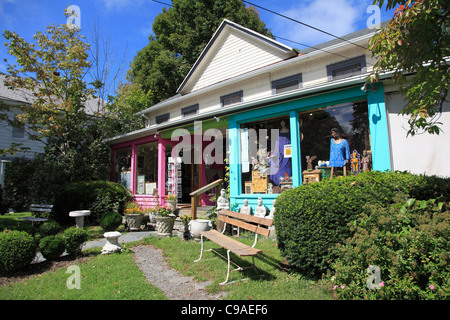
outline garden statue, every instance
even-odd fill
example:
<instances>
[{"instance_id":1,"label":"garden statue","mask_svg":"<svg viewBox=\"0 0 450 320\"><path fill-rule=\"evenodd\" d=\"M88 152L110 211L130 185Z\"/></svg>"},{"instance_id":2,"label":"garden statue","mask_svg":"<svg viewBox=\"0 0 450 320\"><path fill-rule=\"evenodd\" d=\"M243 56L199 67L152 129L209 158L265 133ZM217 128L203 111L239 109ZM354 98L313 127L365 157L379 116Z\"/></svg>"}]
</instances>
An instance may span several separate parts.
<instances>
[{"instance_id":1,"label":"garden statue","mask_svg":"<svg viewBox=\"0 0 450 320\"><path fill-rule=\"evenodd\" d=\"M221 189L221 193L218 199L217 200L217 210L228 209L229 209L229 201L226 197L225 189Z\"/></svg>"},{"instance_id":2,"label":"garden statue","mask_svg":"<svg viewBox=\"0 0 450 320\"><path fill-rule=\"evenodd\" d=\"M254 212L254 216L262 218L264 218L267 212L265 206L262 205L262 198L260 197L258 197L257 204L258 204Z\"/></svg>"},{"instance_id":3,"label":"garden statue","mask_svg":"<svg viewBox=\"0 0 450 320\"><path fill-rule=\"evenodd\" d=\"M272 208L271 208L268 216L266 217L269 219L273 219L275 211L275 206L276 200L275 198L272 202Z\"/></svg>"},{"instance_id":4,"label":"garden statue","mask_svg":"<svg viewBox=\"0 0 450 320\"><path fill-rule=\"evenodd\" d=\"M248 199L244 199L243 204L243 205L240 209L240 213L245 214L251 215L251 208L248 204Z\"/></svg>"}]
</instances>

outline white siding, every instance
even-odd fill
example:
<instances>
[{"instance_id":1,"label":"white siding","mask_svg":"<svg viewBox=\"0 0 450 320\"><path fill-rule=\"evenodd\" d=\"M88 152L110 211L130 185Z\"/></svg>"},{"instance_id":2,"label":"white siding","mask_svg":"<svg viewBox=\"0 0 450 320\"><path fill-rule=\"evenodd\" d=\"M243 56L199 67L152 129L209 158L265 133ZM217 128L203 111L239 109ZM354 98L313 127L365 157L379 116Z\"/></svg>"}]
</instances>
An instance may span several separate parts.
<instances>
[{"instance_id":1,"label":"white siding","mask_svg":"<svg viewBox=\"0 0 450 320\"><path fill-rule=\"evenodd\" d=\"M246 73L283 60L287 57L272 47L261 42L241 32L232 29L220 36L224 38L220 46L219 45L215 52L208 52L205 58L210 60L204 61L199 67L195 74L200 75L198 79L193 81L192 92L208 86Z\"/></svg>"},{"instance_id":2,"label":"white siding","mask_svg":"<svg viewBox=\"0 0 450 320\"><path fill-rule=\"evenodd\" d=\"M405 103L402 95L397 92L385 93L385 100L388 113L388 118L390 130L390 135L391 153L393 170L404 171L408 171L415 174L435 175L439 176L450 177L450 167L448 164L450 157L450 104L444 104L443 112L439 120L443 124L440 128L444 131L437 135L432 135L425 133L406 137L408 128L409 130L408 118L399 114Z\"/></svg>"}]
</instances>

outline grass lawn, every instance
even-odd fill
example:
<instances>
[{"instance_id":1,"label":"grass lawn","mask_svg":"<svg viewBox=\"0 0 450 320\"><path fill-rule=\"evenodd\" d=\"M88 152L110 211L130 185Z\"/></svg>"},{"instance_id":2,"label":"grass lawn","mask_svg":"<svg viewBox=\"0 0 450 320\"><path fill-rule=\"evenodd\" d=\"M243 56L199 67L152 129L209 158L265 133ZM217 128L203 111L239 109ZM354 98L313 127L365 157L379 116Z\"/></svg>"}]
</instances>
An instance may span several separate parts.
<instances>
[{"instance_id":1,"label":"grass lawn","mask_svg":"<svg viewBox=\"0 0 450 320\"><path fill-rule=\"evenodd\" d=\"M198 259L200 251L200 244L193 241L184 241L176 237L168 238L161 238L151 237L145 239L145 243L151 244L163 250L171 266L187 276L194 276L197 281L214 281L206 290L215 293L221 291L227 291L228 295L223 299L238 300L327 300L331 299L331 294L317 285L317 281L310 280L298 274L284 270L282 266L283 259L275 241L265 238L259 239L256 247L263 250L255 259L255 263L258 269L258 276L253 269L248 269L243 272L236 271L230 273L229 284L220 287L219 283L225 280L227 268L227 262L212 252L204 252L202 260L196 263L192 261ZM242 267L251 266L251 257L241 259L231 253L231 259ZM239 240L249 245L253 245L253 237L245 238L240 237ZM218 248L214 243L207 241L203 249ZM226 256L226 251L222 250L221 254Z\"/></svg>"},{"instance_id":2,"label":"grass lawn","mask_svg":"<svg viewBox=\"0 0 450 320\"><path fill-rule=\"evenodd\" d=\"M255 247L263 250L254 260L258 270L257 276L252 268L241 272L231 272L229 280L231 283L224 286L218 284L226 279L227 262L212 252L205 252L201 261L194 264L200 253L200 244L192 240L187 241L174 237L169 238L149 237L140 242L125 244L127 248L141 244L149 244L162 249L170 265L187 276L193 276L198 282L209 281L214 282L206 289L212 293L223 291L228 293L224 299L231 300L331 300L331 293L318 286L316 281L304 277L286 269L276 242L262 236ZM66 283L72 274L67 272L69 263L55 270L49 271L0 287L0 300L12 299L27 300L53 299L66 300L113 300L117 299L128 300L161 300L166 298L160 290L150 284L134 262L133 255L129 249L120 254L100 255L101 247L87 251L88 258L81 262L74 260L73 264L80 268L81 282L81 289L69 289ZM17 217L27 215L27 213L0 216L0 231L5 228L27 230L31 230L31 223L27 221L18 221ZM251 266L251 258L241 258L231 254L232 260L241 266ZM100 227L88 227L91 237L95 238L103 233ZM242 235L239 240L249 245L253 245L253 236ZM208 240L205 244L205 249L219 247ZM222 249L221 253L226 256L226 251Z\"/></svg>"}]
</instances>

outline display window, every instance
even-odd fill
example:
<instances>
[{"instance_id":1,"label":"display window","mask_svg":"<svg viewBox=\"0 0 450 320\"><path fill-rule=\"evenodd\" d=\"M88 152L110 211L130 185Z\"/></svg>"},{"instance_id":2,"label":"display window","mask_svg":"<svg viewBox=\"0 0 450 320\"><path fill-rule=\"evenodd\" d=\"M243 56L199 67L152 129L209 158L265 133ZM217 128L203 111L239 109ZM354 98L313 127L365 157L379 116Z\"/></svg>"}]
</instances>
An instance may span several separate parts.
<instances>
[{"instance_id":1,"label":"display window","mask_svg":"<svg viewBox=\"0 0 450 320\"><path fill-rule=\"evenodd\" d=\"M135 193L138 195L157 195L158 193L157 185L158 177L158 142L152 142L139 145L137 145L136 150L136 189Z\"/></svg>"},{"instance_id":2,"label":"display window","mask_svg":"<svg viewBox=\"0 0 450 320\"><path fill-rule=\"evenodd\" d=\"M241 147L241 155L242 193L247 194L270 194L274 193L278 194L292 187L291 139L289 124L289 116L285 115L251 122L242 123L240 127Z\"/></svg>"},{"instance_id":3,"label":"display window","mask_svg":"<svg viewBox=\"0 0 450 320\"><path fill-rule=\"evenodd\" d=\"M132 148L130 147L115 150L114 157L114 176L113 181L121 184L131 191L131 166Z\"/></svg>"},{"instance_id":4,"label":"display window","mask_svg":"<svg viewBox=\"0 0 450 320\"><path fill-rule=\"evenodd\" d=\"M371 147L367 101L358 101L324 107L299 113L301 164L303 180L303 184L318 181L340 175L348 175L370 170L371 166Z\"/></svg>"}]
</instances>

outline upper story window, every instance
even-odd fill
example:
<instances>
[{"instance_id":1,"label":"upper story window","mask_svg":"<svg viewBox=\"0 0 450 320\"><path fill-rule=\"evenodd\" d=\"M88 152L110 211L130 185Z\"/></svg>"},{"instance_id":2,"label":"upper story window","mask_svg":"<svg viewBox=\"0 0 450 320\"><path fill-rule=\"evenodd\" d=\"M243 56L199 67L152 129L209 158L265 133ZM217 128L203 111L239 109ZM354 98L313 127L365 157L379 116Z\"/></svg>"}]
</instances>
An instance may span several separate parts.
<instances>
[{"instance_id":1,"label":"upper story window","mask_svg":"<svg viewBox=\"0 0 450 320\"><path fill-rule=\"evenodd\" d=\"M298 89L302 87L302 76L303 75L300 74L296 75L284 78L278 80L272 81L272 94L277 94L289 91Z\"/></svg>"},{"instance_id":2,"label":"upper story window","mask_svg":"<svg viewBox=\"0 0 450 320\"><path fill-rule=\"evenodd\" d=\"M361 57L356 57L349 60L344 61L340 62L327 66L328 81L336 80L341 79L352 76L361 74L366 72L366 65L365 56L359 56Z\"/></svg>"},{"instance_id":3,"label":"upper story window","mask_svg":"<svg viewBox=\"0 0 450 320\"><path fill-rule=\"evenodd\" d=\"M199 109L199 104L195 104L181 109L181 113L183 117L185 117L197 114Z\"/></svg>"},{"instance_id":4,"label":"upper story window","mask_svg":"<svg viewBox=\"0 0 450 320\"><path fill-rule=\"evenodd\" d=\"M156 116L156 124L160 124L169 120L170 116L170 113L168 113L158 116Z\"/></svg>"},{"instance_id":5,"label":"upper story window","mask_svg":"<svg viewBox=\"0 0 450 320\"><path fill-rule=\"evenodd\" d=\"M19 138L21 139L25 137L24 125L15 125L13 126L12 127L12 137L15 138ZM19 114L15 114L14 117L16 119L18 115Z\"/></svg>"},{"instance_id":6,"label":"upper story window","mask_svg":"<svg viewBox=\"0 0 450 320\"><path fill-rule=\"evenodd\" d=\"M240 91L233 93L220 97L221 108L222 107L228 106L230 105L244 101L243 100L243 92L242 90Z\"/></svg>"}]
</instances>

